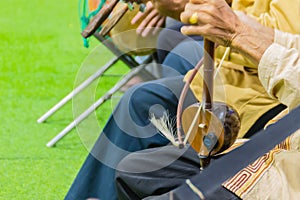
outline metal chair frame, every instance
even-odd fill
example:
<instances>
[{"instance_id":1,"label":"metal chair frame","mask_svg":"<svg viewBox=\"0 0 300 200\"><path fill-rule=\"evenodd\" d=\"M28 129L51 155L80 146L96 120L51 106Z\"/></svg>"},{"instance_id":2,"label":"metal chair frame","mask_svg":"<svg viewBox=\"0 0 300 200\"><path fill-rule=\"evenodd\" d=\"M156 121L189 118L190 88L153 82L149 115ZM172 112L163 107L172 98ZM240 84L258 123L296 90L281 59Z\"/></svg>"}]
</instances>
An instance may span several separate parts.
<instances>
[{"instance_id":1,"label":"metal chair frame","mask_svg":"<svg viewBox=\"0 0 300 200\"><path fill-rule=\"evenodd\" d=\"M145 67L153 60L151 56L147 59L141 64L136 61L132 55L125 54L118 49L111 41L106 39L97 32L92 35L108 48L116 57L115 57L104 65L99 70L89 77L77 87L55 105L37 120L38 124L44 122L52 115L57 111L69 101L98 78L100 77L111 67L119 60L126 64L131 70L119 81L109 90L102 96L92 105L70 123L60 132L52 139L45 145L48 147L52 147L67 134L80 123L99 107L105 102L110 99L112 95L125 85L131 78L139 74L147 80L151 80L159 78L150 73Z\"/></svg>"}]
</instances>

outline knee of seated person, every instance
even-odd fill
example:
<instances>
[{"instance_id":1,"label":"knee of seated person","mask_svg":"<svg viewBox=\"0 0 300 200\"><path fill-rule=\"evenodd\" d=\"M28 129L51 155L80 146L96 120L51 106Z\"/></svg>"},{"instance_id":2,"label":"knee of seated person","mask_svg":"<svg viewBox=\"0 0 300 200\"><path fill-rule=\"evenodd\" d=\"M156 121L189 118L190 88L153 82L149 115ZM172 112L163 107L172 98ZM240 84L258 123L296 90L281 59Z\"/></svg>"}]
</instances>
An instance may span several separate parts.
<instances>
[{"instance_id":1,"label":"knee of seated person","mask_svg":"<svg viewBox=\"0 0 300 200\"><path fill-rule=\"evenodd\" d=\"M160 46L164 44L165 40L168 35L168 30L166 29L162 29L159 34L157 38L157 48L161 49Z\"/></svg>"},{"instance_id":2,"label":"knee of seated person","mask_svg":"<svg viewBox=\"0 0 300 200\"><path fill-rule=\"evenodd\" d=\"M172 117L176 112L177 107L175 105L177 102L177 98L176 94L179 93L172 87L177 84L174 83L171 87L169 82L165 82L163 80L142 83L129 89L121 100L120 104L123 108L128 110L131 117L135 119L135 123L139 124L140 126L144 126L150 122L149 117L149 113L151 113L158 117L164 115L167 111Z\"/></svg>"},{"instance_id":3,"label":"knee of seated person","mask_svg":"<svg viewBox=\"0 0 300 200\"><path fill-rule=\"evenodd\" d=\"M186 40L178 44L166 57L163 63L164 67L163 66L162 73L163 77L167 77L174 76L180 74L184 75L185 74L190 70L194 68L194 67L202 57L203 55L203 47L202 41L195 41L190 39L186 39Z\"/></svg>"},{"instance_id":4,"label":"knee of seated person","mask_svg":"<svg viewBox=\"0 0 300 200\"><path fill-rule=\"evenodd\" d=\"M135 153L132 153L126 156L121 160L117 166L116 171L115 179L117 180L118 179L122 179L125 174L129 173L133 173L134 170L132 165L134 165L135 161L134 162L135 158Z\"/></svg>"},{"instance_id":5,"label":"knee of seated person","mask_svg":"<svg viewBox=\"0 0 300 200\"><path fill-rule=\"evenodd\" d=\"M123 98L123 102L124 100L133 105L136 105L141 104L142 101L144 105L148 100L150 100L153 98L150 98L152 89L155 84L149 83L145 82L147 83L143 83L133 86L126 91L122 98Z\"/></svg>"},{"instance_id":6,"label":"knee of seated person","mask_svg":"<svg viewBox=\"0 0 300 200\"><path fill-rule=\"evenodd\" d=\"M165 149L156 148L152 148L146 149L141 151L133 152L124 157L118 164L116 168L118 178L119 177L126 176L129 174L135 174L136 178L139 174L143 174L159 170L163 167L168 165L174 161L173 153L170 157L167 156L166 162L161 163L161 161L158 165L155 160L160 161L159 156L161 152L166 153L166 151L168 155L170 147ZM169 146L172 148L173 150L173 146Z\"/></svg>"},{"instance_id":7,"label":"knee of seated person","mask_svg":"<svg viewBox=\"0 0 300 200\"><path fill-rule=\"evenodd\" d=\"M161 30L158 36L157 41L157 48L160 50L170 51L176 44L188 36L181 35L180 29L183 24L181 23L179 23L177 24ZM178 40L180 41L177 41Z\"/></svg>"}]
</instances>

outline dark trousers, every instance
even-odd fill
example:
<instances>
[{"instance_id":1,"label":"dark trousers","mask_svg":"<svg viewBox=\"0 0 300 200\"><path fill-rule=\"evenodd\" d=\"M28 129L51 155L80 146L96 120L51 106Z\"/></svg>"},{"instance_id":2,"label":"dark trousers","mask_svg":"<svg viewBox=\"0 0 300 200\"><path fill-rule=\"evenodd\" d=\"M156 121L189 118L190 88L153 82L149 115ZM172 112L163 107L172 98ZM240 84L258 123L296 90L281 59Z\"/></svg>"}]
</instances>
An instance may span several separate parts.
<instances>
[{"instance_id":1,"label":"dark trousers","mask_svg":"<svg viewBox=\"0 0 300 200\"><path fill-rule=\"evenodd\" d=\"M185 25L180 22L176 22L172 26L162 29L159 35L157 42L157 55L158 63L162 64L162 77L170 77L180 75L178 74L184 75L188 71L193 68L202 57L204 52L203 47L203 38L200 36L188 36L184 35L180 32L181 26Z\"/></svg>"},{"instance_id":2,"label":"dark trousers","mask_svg":"<svg viewBox=\"0 0 300 200\"><path fill-rule=\"evenodd\" d=\"M192 148L188 147L182 149L169 145L168 146L144 150L139 152L133 153L122 160L117 168L116 181L119 200L129 200L150 199L169 200L169 191L184 183L186 179L188 179L197 174L200 173L200 167L198 155ZM221 185L212 196L208 197L208 199L223 200L236 200L240 198L223 187Z\"/></svg>"},{"instance_id":3,"label":"dark trousers","mask_svg":"<svg viewBox=\"0 0 300 200\"><path fill-rule=\"evenodd\" d=\"M149 122L149 112L154 113L157 117L161 116L163 111L166 110L172 119L176 114L178 99L182 89L183 85L182 77L172 77L174 78L163 79L146 83L133 87L126 92L107 123L79 172L70 189L65 198L67 200L81 200L93 197L103 200L113 200L117 198L114 181L115 174L115 170L120 160L132 152L154 147L163 146L167 144L168 140L161 136L153 125ZM188 97L185 102L186 107L196 101L192 94L188 92Z\"/></svg>"},{"instance_id":4,"label":"dark trousers","mask_svg":"<svg viewBox=\"0 0 300 200\"><path fill-rule=\"evenodd\" d=\"M160 34L159 34L157 42L157 53L158 63L162 64L167 56L178 44L187 39L197 41L203 41L203 37L198 35L189 36L181 34L180 28L181 30L181 28L184 24L178 21L176 21L171 25L161 30Z\"/></svg>"}]
</instances>

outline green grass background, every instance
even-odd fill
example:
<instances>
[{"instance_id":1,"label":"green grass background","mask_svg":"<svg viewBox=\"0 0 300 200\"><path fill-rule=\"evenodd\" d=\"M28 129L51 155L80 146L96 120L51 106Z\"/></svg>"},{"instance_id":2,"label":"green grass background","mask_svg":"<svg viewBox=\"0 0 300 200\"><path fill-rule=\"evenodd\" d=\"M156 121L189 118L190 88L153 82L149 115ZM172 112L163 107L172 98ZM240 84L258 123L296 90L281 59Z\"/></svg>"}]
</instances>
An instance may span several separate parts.
<instances>
[{"instance_id":1,"label":"green grass background","mask_svg":"<svg viewBox=\"0 0 300 200\"><path fill-rule=\"evenodd\" d=\"M48 148L44 145L73 120L74 110L79 111L83 110L90 101L80 101L75 106L70 102L42 124L38 124L36 120L63 97L73 89L74 85L79 83L83 78L106 62L112 57L110 52L97 41L92 39L90 48L84 48L81 40L77 0L0 0L0 143L0 199L63 199L84 160L88 152L85 146L89 141L83 143L78 130L83 134L98 135L101 128L109 115L114 104L108 103L98 109L92 116L97 118L99 124L97 130L91 127L88 120L81 125L82 129L73 130L53 148ZM89 90L95 95L90 99L94 100L110 87L112 83L112 78L104 78ZM91 62L86 61L96 45L99 56ZM128 70L123 65L119 64L122 72ZM80 102L85 102L81 106Z\"/></svg>"}]
</instances>

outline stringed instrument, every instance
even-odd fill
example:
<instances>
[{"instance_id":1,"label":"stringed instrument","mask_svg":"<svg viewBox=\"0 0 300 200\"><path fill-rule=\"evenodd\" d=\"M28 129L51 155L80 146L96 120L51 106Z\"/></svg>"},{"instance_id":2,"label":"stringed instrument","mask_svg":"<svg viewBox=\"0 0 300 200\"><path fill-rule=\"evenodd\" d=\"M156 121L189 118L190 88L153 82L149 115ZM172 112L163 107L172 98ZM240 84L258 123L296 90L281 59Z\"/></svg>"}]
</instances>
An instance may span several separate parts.
<instances>
[{"instance_id":1,"label":"stringed instrument","mask_svg":"<svg viewBox=\"0 0 300 200\"><path fill-rule=\"evenodd\" d=\"M197 64L194 71L187 81L180 96L177 112L177 131L179 147L181 147L188 141L194 150L198 153L200 160L201 168L205 168L209 164L211 157L220 153L230 147L236 141L240 126L240 119L238 113L231 107L222 102L213 102L214 74L214 56L215 44L211 41L205 38L204 39L204 50L205 50L203 58ZM199 103L191 105L182 112L182 104L189 86L202 64L204 73L203 75L202 104ZM191 24L197 24L197 19L190 19ZM181 129L184 132L186 139L182 141ZM228 4L231 4L231 1L227 1Z\"/></svg>"},{"instance_id":2,"label":"stringed instrument","mask_svg":"<svg viewBox=\"0 0 300 200\"><path fill-rule=\"evenodd\" d=\"M159 31L155 34L149 34L147 37L143 37L135 32L142 21L144 19L140 19L136 24L131 24L131 20L137 13L145 8L145 4L138 4L135 2L130 2L126 3L121 1L115 0L109 0L92 19L82 33L81 33L84 38L88 38L94 33L99 30L99 35L103 37L109 36L113 42L115 46L123 52L127 54L134 55L148 55L156 51L155 46L157 39Z\"/></svg>"}]
</instances>

